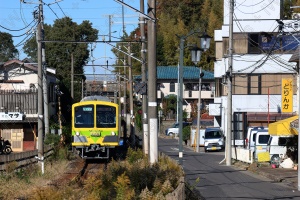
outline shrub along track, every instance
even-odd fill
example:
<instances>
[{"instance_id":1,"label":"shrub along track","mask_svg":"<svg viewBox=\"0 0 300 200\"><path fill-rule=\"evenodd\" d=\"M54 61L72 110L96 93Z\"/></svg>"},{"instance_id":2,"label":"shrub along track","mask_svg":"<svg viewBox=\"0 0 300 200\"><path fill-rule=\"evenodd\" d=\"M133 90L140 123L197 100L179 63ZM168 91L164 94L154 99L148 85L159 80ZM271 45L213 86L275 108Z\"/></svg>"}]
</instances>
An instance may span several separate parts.
<instances>
[{"instance_id":1,"label":"shrub along track","mask_svg":"<svg viewBox=\"0 0 300 200\"><path fill-rule=\"evenodd\" d=\"M83 180L85 180L97 173L98 170L101 169L106 168L107 162L100 160L87 160L79 158L75 160L70 162L67 172L61 175L58 179L52 181L47 185L51 186L55 186L53 187L58 188L68 185L81 182Z\"/></svg>"}]
</instances>

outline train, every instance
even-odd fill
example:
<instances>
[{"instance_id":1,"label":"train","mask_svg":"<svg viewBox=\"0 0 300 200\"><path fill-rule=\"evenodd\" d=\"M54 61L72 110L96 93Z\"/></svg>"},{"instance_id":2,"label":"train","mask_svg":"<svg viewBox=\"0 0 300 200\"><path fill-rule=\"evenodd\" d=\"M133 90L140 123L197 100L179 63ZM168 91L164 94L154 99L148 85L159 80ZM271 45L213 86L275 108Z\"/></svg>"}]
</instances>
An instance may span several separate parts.
<instances>
[{"instance_id":1,"label":"train","mask_svg":"<svg viewBox=\"0 0 300 200\"><path fill-rule=\"evenodd\" d=\"M89 97L84 97L81 101L72 105L72 146L73 150L77 152L80 157L84 159L107 159L111 158L116 151L116 149L124 145L123 139L121 136L121 123L119 117L119 105L115 103L111 102L110 98L103 96L87 96Z\"/></svg>"}]
</instances>

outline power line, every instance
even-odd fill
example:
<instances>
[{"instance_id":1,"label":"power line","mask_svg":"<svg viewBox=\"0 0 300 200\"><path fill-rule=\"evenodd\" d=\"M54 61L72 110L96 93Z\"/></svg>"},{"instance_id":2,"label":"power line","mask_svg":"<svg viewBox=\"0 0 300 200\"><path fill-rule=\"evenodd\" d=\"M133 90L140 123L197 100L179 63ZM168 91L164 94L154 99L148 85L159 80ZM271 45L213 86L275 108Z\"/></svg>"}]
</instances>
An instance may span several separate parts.
<instances>
[{"instance_id":1,"label":"power line","mask_svg":"<svg viewBox=\"0 0 300 200\"><path fill-rule=\"evenodd\" d=\"M272 4L275 0L271 0L273 1L269 2L269 4L268 4L264 7L263 7L259 10L255 12L249 13L244 12L239 9L238 8L238 7L235 8L241 12L241 13L246 14L255 14L265 9Z\"/></svg>"},{"instance_id":2,"label":"power line","mask_svg":"<svg viewBox=\"0 0 300 200\"><path fill-rule=\"evenodd\" d=\"M15 31L21 31L29 27L35 20L34 20L30 22L31 23L26 26L26 27L19 29L14 30L12 29L7 28L1 25L0 26L2 28L6 30L14 32Z\"/></svg>"}]
</instances>

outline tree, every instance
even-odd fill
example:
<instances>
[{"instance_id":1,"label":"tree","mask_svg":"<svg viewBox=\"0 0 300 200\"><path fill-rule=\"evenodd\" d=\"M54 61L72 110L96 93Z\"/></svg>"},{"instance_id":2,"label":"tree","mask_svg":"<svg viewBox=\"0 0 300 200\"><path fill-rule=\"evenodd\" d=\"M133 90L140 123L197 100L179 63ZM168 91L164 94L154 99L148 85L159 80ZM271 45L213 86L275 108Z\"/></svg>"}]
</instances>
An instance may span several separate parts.
<instances>
[{"instance_id":1,"label":"tree","mask_svg":"<svg viewBox=\"0 0 300 200\"><path fill-rule=\"evenodd\" d=\"M18 51L13 44L12 35L8 33L2 32L0 32L0 60L1 62L5 62L7 61L15 58L18 57L19 52Z\"/></svg>"},{"instance_id":2,"label":"tree","mask_svg":"<svg viewBox=\"0 0 300 200\"><path fill-rule=\"evenodd\" d=\"M56 74L59 81L59 87L64 96L62 99L62 113L66 121L70 123L71 114L70 110L72 102L78 102L81 98L81 86L80 81L82 80L82 76L74 76L74 97L73 101L70 101L71 97L71 78L70 74L71 68L71 57L73 57L74 74L83 74L84 70L83 67L88 62L89 56L88 43L49 42L45 44L46 62L48 66L56 69ZM90 41L96 41L98 37L98 30L94 29L89 21L84 21L80 24L73 22L71 18L65 17L54 21L54 25L44 25L45 40L54 41L75 41L79 42ZM37 47L36 38L34 37L26 42L23 48L24 52L33 60L37 61Z\"/></svg>"}]
</instances>

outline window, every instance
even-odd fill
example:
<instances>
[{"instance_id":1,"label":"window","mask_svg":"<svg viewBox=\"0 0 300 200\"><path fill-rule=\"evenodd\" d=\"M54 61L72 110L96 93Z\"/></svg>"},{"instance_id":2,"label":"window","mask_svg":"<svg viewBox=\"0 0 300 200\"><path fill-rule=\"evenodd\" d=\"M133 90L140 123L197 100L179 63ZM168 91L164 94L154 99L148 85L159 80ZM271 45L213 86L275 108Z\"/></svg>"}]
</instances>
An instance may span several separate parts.
<instances>
[{"instance_id":1,"label":"window","mask_svg":"<svg viewBox=\"0 0 300 200\"><path fill-rule=\"evenodd\" d=\"M172 82L170 84L170 92L175 92L175 84L176 83Z\"/></svg>"},{"instance_id":2,"label":"window","mask_svg":"<svg viewBox=\"0 0 300 200\"><path fill-rule=\"evenodd\" d=\"M253 34L249 34L248 37L248 45L249 51L247 52L252 53L261 53L261 51L259 45L259 34L257 33L251 33Z\"/></svg>"},{"instance_id":3,"label":"window","mask_svg":"<svg viewBox=\"0 0 300 200\"><path fill-rule=\"evenodd\" d=\"M101 105L97 105L96 110L97 124L97 128L115 128L116 126L116 108L111 106Z\"/></svg>"},{"instance_id":4,"label":"window","mask_svg":"<svg viewBox=\"0 0 300 200\"><path fill-rule=\"evenodd\" d=\"M248 78L248 94L261 94L261 75L249 75Z\"/></svg>"},{"instance_id":5,"label":"window","mask_svg":"<svg viewBox=\"0 0 300 200\"><path fill-rule=\"evenodd\" d=\"M258 140L259 143L262 144L267 144L270 137L270 135L261 135Z\"/></svg>"},{"instance_id":6,"label":"window","mask_svg":"<svg viewBox=\"0 0 300 200\"><path fill-rule=\"evenodd\" d=\"M90 128L94 127L94 107L93 105L83 105L85 106L81 106L75 107L74 119L74 123L76 128Z\"/></svg>"}]
</instances>

